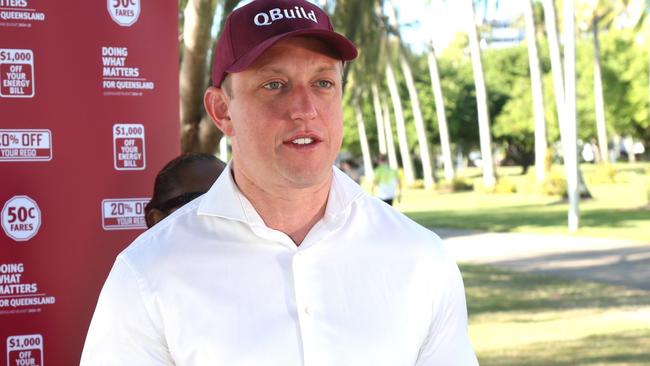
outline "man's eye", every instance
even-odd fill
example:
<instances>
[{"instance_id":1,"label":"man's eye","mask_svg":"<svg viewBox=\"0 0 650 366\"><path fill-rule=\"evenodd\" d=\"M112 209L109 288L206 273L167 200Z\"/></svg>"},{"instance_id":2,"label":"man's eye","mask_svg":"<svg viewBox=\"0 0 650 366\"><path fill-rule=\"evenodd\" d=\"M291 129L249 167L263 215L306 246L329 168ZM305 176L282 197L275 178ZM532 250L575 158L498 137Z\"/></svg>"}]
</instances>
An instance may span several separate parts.
<instances>
[{"instance_id":1,"label":"man's eye","mask_svg":"<svg viewBox=\"0 0 650 366\"><path fill-rule=\"evenodd\" d=\"M280 89L282 87L282 83L277 81L273 81L275 82L270 82L264 85L264 87L265 89L274 90Z\"/></svg>"},{"instance_id":2,"label":"man's eye","mask_svg":"<svg viewBox=\"0 0 650 366\"><path fill-rule=\"evenodd\" d=\"M329 88L333 86L333 83L329 81L325 80L319 80L317 83L318 86L322 88Z\"/></svg>"}]
</instances>

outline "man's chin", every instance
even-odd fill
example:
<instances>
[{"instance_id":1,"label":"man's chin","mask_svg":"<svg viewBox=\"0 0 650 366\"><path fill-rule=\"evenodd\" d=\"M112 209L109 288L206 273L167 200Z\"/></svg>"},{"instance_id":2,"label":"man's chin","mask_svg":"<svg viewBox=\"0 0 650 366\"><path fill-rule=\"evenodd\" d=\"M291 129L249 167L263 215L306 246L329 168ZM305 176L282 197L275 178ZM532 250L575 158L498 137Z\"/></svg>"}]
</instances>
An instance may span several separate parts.
<instances>
[{"instance_id":1,"label":"man's chin","mask_svg":"<svg viewBox=\"0 0 650 366\"><path fill-rule=\"evenodd\" d=\"M318 169L300 168L291 169L285 172L284 177L296 188L307 188L320 186L328 182L332 173L331 167L326 168L328 169L322 168Z\"/></svg>"}]
</instances>

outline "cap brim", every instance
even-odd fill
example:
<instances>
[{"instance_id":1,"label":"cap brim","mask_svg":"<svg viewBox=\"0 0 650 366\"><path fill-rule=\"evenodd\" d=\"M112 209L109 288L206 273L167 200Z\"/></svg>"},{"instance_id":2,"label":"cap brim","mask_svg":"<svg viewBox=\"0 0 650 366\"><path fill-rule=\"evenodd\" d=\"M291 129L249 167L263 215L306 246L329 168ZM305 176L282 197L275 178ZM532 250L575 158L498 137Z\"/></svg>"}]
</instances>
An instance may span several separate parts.
<instances>
[{"instance_id":1,"label":"cap brim","mask_svg":"<svg viewBox=\"0 0 650 366\"><path fill-rule=\"evenodd\" d=\"M303 36L307 36L319 39L325 42L338 56L342 61L347 61L355 59L358 54L356 46L345 37L333 31L318 29L303 29L285 33L269 38L252 49L246 54L241 57L224 71L230 73L239 72L244 70L253 64L258 57L273 45L282 40L290 37Z\"/></svg>"}]
</instances>

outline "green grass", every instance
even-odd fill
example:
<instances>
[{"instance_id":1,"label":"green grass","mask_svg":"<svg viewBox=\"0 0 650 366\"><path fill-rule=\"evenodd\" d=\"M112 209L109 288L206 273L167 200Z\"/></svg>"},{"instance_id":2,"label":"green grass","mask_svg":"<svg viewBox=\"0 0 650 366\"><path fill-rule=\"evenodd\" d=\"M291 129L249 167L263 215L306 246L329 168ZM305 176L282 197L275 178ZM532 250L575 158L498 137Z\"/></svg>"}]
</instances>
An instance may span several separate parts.
<instances>
[{"instance_id":1,"label":"green grass","mask_svg":"<svg viewBox=\"0 0 650 366\"><path fill-rule=\"evenodd\" d=\"M591 177L597 177L597 168L592 165L583 167L582 171L594 198L580 202L580 229L574 233L569 233L567 229L567 218L568 204L560 197L536 195L532 193L492 194L473 192L447 193L421 189L406 189L397 208L426 227L472 229L500 232L517 231L567 234L625 239L650 242L650 206L648 202L648 191L650 187L650 164L619 164L614 166L617 172L615 182L601 183ZM499 168L499 175L511 180L519 187L524 186L530 182L531 177L518 175L519 168ZM468 170L464 173L474 181L480 181L480 172L476 170Z\"/></svg>"},{"instance_id":2,"label":"green grass","mask_svg":"<svg viewBox=\"0 0 650 366\"><path fill-rule=\"evenodd\" d=\"M625 366L650 365L650 292L592 282L569 280L551 276L514 272L487 266L461 265L467 293L470 336L482 366L580 366L584 365ZM531 176L521 176L519 168L499 168L498 175L504 177L518 188L516 194L493 194L474 192L450 193L420 189L406 189L397 208L428 228L445 228L474 229L496 232L508 231L578 235L634 240L646 244L650 243L650 163L612 165L613 171L592 165L582 166L582 173L594 198L580 202L581 227L575 234L567 231L567 204L562 198L533 194ZM480 170L469 169L462 172L465 179L475 184L481 182Z\"/></svg>"},{"instance_id":3,"label":"green grass","mask_svg":"<svg viewBox=\"0 0 650 366\"><path fill-rule=\"evenodd\" d=\"M550 276L518 273L487 266L461 265L465 282L470 320L469 332L481 366L571 366L592 365L623 366L650 365L650 292L584 281L567 280Z\"/></svg>"}]
</instances>

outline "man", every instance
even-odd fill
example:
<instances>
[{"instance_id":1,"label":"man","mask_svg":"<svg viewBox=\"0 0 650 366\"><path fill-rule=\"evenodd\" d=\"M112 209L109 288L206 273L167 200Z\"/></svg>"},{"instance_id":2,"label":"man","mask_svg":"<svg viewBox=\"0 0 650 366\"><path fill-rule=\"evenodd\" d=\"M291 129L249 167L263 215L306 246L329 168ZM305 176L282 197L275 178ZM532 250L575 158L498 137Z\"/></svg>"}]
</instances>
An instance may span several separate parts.
<instances>
[{"instance_id":1,"label":"man","mask_svg":"<svg viewBox=\"0 0 650 366\"><path fill-rule=\"evenodd\" d=\"M382 154L377 159L378 166L375 168L372 189L375 196L386 203L392 206L395 198L401 190L399 174L398 171L389 166L386 159L386 155Z\"/></svg>"},{"instance_id":2,"label":"man","mask_svg":"<svg viewBox=\"0 0 650 366\"><path fill-rule=\"evenodd\" d=\"M362 191L360 187L332 166L342 141L342 62L356 58L356 49L346 38L334 32L325 12L304 0L258 0L231 13L214 52L213 85L205 94L205 107L217 125L232 141L232 161L207 193L173 213L170 217L143 234L118 257L101 294L83 352L82 365L216 365L313 366L478 365L467 336L467 320L462 280L457 267L444 251L438 237Z\"/></svg>"},{"instance_id":3,"label":"man","mask_svg":"<svg viewBox=\"0 0 650 366\"><path fill-rule=\"evenodd\" d=\"M213 184L227 165L213 155L202 153L186 153L175 158L166 164L156 176L154 184L154 189L151 201L145 206L145 219L149 229L180 207L205 193Z\"/></svg>"}]
</instances>

